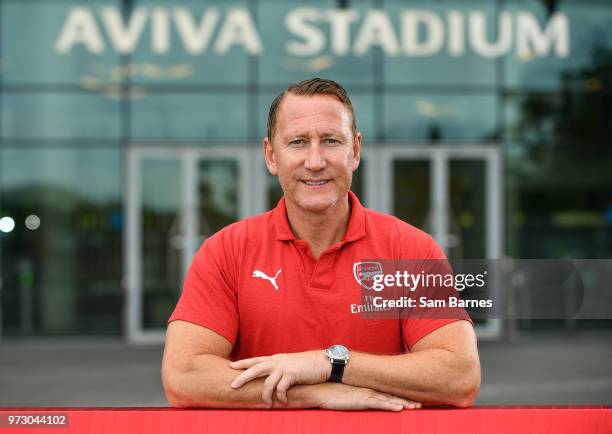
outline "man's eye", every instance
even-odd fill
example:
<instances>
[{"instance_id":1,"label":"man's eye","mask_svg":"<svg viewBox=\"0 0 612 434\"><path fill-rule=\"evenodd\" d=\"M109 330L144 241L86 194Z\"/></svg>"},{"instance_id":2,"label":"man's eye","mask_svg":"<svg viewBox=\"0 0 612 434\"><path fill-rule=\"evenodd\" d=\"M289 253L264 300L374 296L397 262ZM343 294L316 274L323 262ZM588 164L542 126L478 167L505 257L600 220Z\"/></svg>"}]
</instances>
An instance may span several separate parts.
<instances>
[{"instance_id":1,"label":"man's eye","mask_svg":"<svg viewBox=\"0 0 612 434\"><path fill-rule=\"evenodd\" d=\"M303 145L305 143L303 139L296 139L289 142L290 145Z\"/></svg>"},{"instance_id":2,"label":"man's eye","mask_svg":"<svg viewBox=\"0 0 612 434\"><path fill-rule=\"evenodd\" d=\"M331 144L339 144L340 142L339 140L331 138L327 138L326 141L326 143Z\"/></svg>"}]
</instances>

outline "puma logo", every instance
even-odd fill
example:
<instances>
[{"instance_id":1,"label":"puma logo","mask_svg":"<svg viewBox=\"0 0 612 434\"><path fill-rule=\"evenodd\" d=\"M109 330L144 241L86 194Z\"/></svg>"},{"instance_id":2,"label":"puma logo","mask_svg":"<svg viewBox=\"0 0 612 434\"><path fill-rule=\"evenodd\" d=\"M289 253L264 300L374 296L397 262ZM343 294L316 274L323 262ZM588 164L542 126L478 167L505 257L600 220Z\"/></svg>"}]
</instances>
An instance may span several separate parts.
<instances>
[{"instance_id":1,"label":"puma logo","mask_svg":"<svg viewBox=\"0 0 612 434\"><path fill-rule=\"evenodd\" d=\"M261 278L269 281L278 292L278 288L279 289L277 285L276 280L279 274L281 273L282 269L281 270L280 268L274 277L270 277L261 271L259 270L254 270L252 276L254 278Z\"/></svg>"}]
</instances>

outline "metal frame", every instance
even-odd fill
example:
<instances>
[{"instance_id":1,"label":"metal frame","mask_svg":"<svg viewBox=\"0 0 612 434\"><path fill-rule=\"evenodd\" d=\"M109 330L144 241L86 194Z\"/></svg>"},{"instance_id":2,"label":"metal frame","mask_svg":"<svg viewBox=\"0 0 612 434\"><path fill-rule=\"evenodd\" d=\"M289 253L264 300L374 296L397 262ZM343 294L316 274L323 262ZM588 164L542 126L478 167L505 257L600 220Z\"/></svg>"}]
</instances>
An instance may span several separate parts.
<instances>
[{"instance_id":1,"label":"metal frame","mask_svg":"<svg viewBox=\"0 0 612 434\"><path fill-rule=\"evenodd\" d=\"M127 152L126 176L127 184L124 206L127 216L127 222L124 232L124 257L126 304L124 311L125 336L129 342L141 344L164 342L164 330L146 330L142 328L142 257L139 247L142 241L141 226L141 162L147 159L172 159L179 160L181 165L181 184L182 200L180 216L183 220L182 225L185 229L185 247L183 251L183 259L184 275L197 247L196 242L197 238L196 229L198 203L196 191L197 161L204 159L232 159L237 161L239 166L238 213L240 219L259 211L257 189L262 183L254 166L258 160L259 150L248 146L232 147L223 146L213 147L185 147L175 148L132 145Z\"/></svg>"},{"instance_id":2,"label":"metal frame","mask_svg":"<svg viewBox=\"0 0 612 434\"><path fill-rule=\"evenodd\" d=\"M408 147L404 145L397 145L379 146L377 173L382 174L380 178L382 190L379 195L378 209L383 212L392 214L392 186L394 174L393 159L417 159L430 160L432 164L430 175L431 189L430 200L433 210L433 237L439 241L443 239L449 231L448 214L445 209L449 206L449 161L459 159L484 160L486 169L485 177L486 181L485 215L486 223L486 259L500 259L503 254L503 223L502 202L503 194L502 171L502 153L498 145L459 145L455 146L441 145L427 145ZM483 325L479 325L475 327L478 338L483 339L495 339L500 337L502 332L502 321L498 319L490 319ZM494 285L494 290L499 289Z\"/></svg>"}]
</instances>

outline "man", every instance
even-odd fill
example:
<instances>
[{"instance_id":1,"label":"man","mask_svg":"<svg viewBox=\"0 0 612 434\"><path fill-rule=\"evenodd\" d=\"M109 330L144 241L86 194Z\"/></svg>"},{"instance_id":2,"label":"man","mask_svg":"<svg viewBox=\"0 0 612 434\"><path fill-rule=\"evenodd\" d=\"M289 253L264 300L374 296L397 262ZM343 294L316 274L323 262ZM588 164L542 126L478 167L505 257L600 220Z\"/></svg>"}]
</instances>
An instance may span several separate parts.
<instances>
[{"instance_id":1,"label":"man","mask_svg":"<svg viewBox=\"0 0 612 434\"><path fill-rule=\"evenodd\" d=\"M443 252L428 235L396 218L364 209L350 190L352 175L360 163L362 135L357 131L353 108L344 88L332 81L315 78L294 84L276 98L271 107L263 150L268 171L278 178L285 196L273 211L230 225L206 240L191 264L180 300L169 321L162 369L163 383L169 402L176 407L272 408L380 409L396 411L420 407L422 403L468 406L474 402L480 386L480 368L475 336L470 319L439 319L365 320L350 306L360 302L361 287L352 270L363 258L408 259L444 259Z\"/></svg>"}]
</instances>

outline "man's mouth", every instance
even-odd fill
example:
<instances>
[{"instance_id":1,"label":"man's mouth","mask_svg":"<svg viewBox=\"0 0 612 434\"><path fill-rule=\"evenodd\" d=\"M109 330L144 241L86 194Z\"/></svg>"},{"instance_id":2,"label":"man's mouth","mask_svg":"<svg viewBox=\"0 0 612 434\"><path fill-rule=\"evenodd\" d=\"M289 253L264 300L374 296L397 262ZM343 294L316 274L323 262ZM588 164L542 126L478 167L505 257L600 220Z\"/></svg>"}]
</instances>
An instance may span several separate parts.
<instances>
[{"instance_id":1,"label":"man's mouth","mask_svg":"<svg viewBox=\"0 0 612 434\"><path fill-rule=\"evenodd\" d=\"M331 181L328 179L323 179L319 180L302 180L303 183L310 186L321 186L326 184Z\"/></svg>"}]
</instances>

